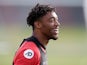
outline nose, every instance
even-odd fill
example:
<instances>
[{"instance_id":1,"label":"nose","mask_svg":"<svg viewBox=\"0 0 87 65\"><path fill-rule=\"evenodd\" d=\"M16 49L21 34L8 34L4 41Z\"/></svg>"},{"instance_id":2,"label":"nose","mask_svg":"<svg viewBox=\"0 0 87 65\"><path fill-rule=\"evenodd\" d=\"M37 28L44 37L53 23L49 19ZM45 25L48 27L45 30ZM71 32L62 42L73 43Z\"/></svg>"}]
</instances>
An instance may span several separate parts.
<instances>
[{"instance_id":1,"label":"nose","mask_svg":"<svg viewBox=\"0 0 87 65\"><path fill-rule=\"evenodd\" d=\"M55 25L58 26L60 26L60 22L57 20L56 22L55 20Z\"/></svg>"},{"instance_id":2,"label":"nose","mask_svg":"<svg viewBox=\"0 0 87 65\"><path fill-rule=\"evenodd\" d=\"M57 24L58 22L58 26L60 26L60 22L58 20Z\"/></svg>"}]
</instances>

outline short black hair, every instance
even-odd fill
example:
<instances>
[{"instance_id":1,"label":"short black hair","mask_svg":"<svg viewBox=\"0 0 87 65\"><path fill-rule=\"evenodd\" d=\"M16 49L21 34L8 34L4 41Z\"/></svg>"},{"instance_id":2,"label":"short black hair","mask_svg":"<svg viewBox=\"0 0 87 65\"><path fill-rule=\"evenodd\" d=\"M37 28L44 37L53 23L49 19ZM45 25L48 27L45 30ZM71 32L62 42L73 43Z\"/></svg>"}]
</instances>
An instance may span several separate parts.
<instances>
[{"instance_id":1,"label":"short black hair","mask_svg":"<svg viewBox=\"0 0 87 65\"><path fill-rule=\"evenodd\" d=\"M34 30L34 22L38 20L42 17L48 13L46 12L50 12L55 11L55 8L49 5L41 5L38 3L35 7L31 9L31 11L28 16L27 19L27 23L28 25L33 27Z\"/></svg>"}]
</instances>

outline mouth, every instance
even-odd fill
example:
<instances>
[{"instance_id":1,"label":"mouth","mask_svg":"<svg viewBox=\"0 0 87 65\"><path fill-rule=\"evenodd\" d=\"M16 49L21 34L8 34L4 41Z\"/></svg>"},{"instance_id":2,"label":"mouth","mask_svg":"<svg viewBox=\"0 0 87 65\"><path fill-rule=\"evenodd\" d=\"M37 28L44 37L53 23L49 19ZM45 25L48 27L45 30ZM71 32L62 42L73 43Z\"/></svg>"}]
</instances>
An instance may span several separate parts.
<instances>
[{"instance_id":1,"label":"mouth","mask_svg":"<svg viewBox=\"0 0 87 65\"><path fill-rule=\"evenodd\" d=\"M59 34L59 28L55 29L53 29L53 33L56 35Z\"/></svg>"}]
</instances>

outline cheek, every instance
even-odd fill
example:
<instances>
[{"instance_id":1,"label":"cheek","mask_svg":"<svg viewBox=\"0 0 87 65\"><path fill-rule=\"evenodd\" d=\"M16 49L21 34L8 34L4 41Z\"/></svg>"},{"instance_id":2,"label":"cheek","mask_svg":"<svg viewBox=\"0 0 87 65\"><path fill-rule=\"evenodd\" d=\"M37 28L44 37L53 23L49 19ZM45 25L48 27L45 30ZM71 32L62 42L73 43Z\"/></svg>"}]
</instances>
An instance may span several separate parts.
<instances>
[{"instance_id":1,"label":"cheek","mask_svg":"<svg viewBox=\"0 0 87 65\"><path fill-rule=\"evenodd\" d=\"M44 33L51 34L52 32L53 26L54 24L47 21L48 22L42 23L42 25L41 29Z\"/></svg>"},{"instance_id":2,"label":"cheek","mask_svg":"<svg viewBox=\"0 0 87 65\"><path fill-rule=\"evenodd\" d=\"M51 32L51 26L47 25L42 25L44 26L40 29L45 33L47 33L47 34Z\"/></svg>"}]
</instances>

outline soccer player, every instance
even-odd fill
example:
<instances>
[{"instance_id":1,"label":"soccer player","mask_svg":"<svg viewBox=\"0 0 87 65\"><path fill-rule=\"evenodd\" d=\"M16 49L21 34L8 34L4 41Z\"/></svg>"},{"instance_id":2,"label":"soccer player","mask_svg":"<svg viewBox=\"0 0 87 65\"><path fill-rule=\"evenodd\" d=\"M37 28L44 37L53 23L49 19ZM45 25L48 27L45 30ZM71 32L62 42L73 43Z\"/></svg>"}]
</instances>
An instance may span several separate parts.
<instances>
[{"instance_id":1,"label":"soccer player","mask_svg":"<svg viewBox=\"0 0 87 65\"><path fill-rule=\"evenodd\" d=\"M13 65L48 65L47 63L46 48L47 45L50 39L56 40L57 39L58 39L59 28L60 24L58 20L58 17L55 11L55 8L52 7L48 5L42 5L38 4L33 8L32 8L31 12L30 12L28 17L27 18L27 23L30 27L31 25L33 30L31 37L24 39L22 43L16 53L13 61Z\"/></svg>"}]
</instances>

